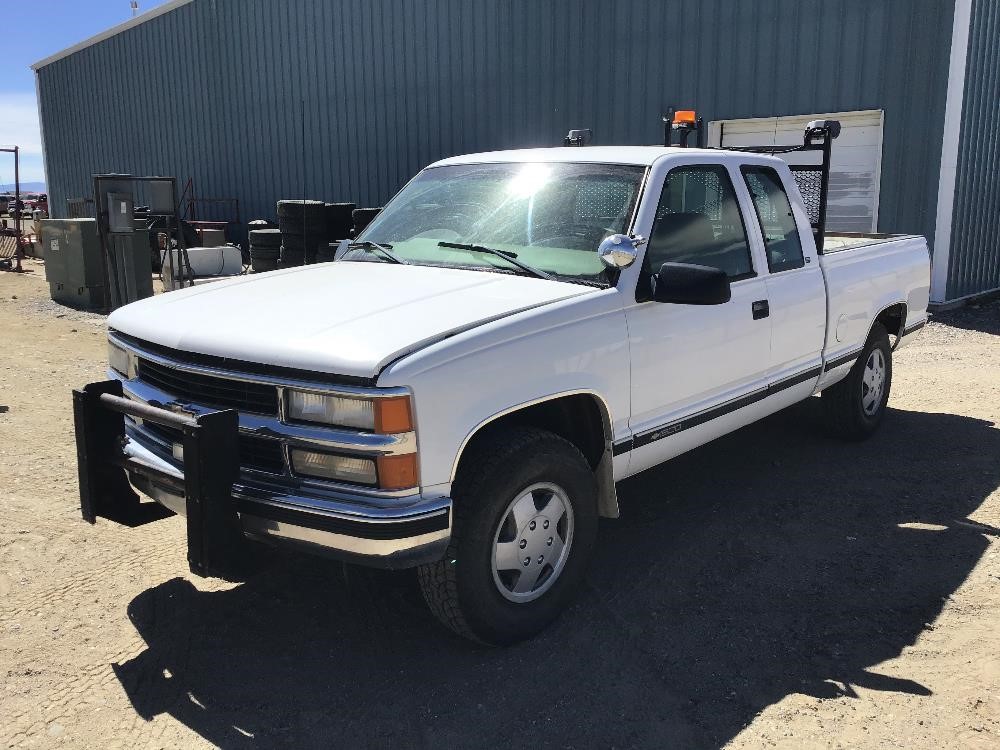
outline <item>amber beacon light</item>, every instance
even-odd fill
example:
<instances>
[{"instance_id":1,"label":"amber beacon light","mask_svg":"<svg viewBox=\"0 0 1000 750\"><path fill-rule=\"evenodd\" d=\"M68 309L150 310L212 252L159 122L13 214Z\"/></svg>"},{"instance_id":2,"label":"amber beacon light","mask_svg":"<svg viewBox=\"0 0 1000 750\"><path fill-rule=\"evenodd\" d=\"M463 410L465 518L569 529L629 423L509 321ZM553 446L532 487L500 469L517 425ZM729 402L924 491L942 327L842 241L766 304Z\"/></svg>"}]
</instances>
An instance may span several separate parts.
<instances>
[{"instance_id":1,"label":"amber beacon light","mask_svg":"<svg viewBox=\"0 0 1000 750\"><path fill-rule=\"evenodd\" d=\"M697 122L696 110L679 110L674 113L672 121L674 125L683 125L694 126Z\"/></svg>"}]
</instances>

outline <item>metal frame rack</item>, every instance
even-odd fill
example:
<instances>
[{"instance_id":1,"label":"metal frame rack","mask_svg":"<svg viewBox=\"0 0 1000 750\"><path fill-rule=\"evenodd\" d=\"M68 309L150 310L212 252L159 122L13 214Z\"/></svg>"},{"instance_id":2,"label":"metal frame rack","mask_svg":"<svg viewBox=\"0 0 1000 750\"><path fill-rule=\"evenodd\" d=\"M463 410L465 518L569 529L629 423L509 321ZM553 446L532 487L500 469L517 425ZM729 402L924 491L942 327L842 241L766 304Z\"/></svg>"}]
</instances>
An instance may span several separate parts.
<instances>
[{"instance_id":1,"label":"metal frame rack","mask_svg":"<svg viewBox=\"0 0 1000 750\"><path fill-rule=\"evenodd\" d=\"M22 220L21 213L17 207L20 202L19 157L19 146L10 146L8 147L0 147L0 153L12 153L14 157L14 168L15 202L14 225L13 229L7 230L0 230L0 237L13 237L15 246L13 256L2 257L3 265L0 265L0 270L6 270L21 273L26 272L22 267L23 251L21 243L22 237ZM13 259L15 264L9 263Z\"/></svg>"},{"instance_id":2,"label":"metal frame rack","mask_svg":"<svg viewBox=\"0 0 1000 750\"><path fill-rule=\"evenodd\" d=\"M187 282L194 285L194 276L187 253L187 247L180 224L175 177L106 174L94 176L94 201L106 288L105 307L111 309L130 300L128 288L122 290L118 260L128 257L119 238L134 231L134 189L137 183L150 185L150 203L148 216L163 218L167 224L164 228L169 238L176 232L179 254L179 269L174 269L174 254L168 244L166 255L172 277L180 280L181 287ZM116 203L116 211L112 214L110 205L113 199Z\"/></svg>"},{"instance_id":3,"label":"metal frame rack","mask_svg":"<svg viewBox=\"0 0 1000 750\"><path fill-rule=\"evenodd\" d=\"M839 136L841 128L839 121L833 120L818 120L808 123L805 131L803 144L795 146L766 146L726 147L730 150L776 155L805 152L821 152L821 161L820 165L788 165L798 186L808 213L818 253L822 254L826 224L832 149L832 141Z\"/></svg>"},{"instance_id":4,"label":"metal frame rack","mask_svg":"<svg viewBox=\"0 0 1000 750\"><path fill-rule=\"evenodd\" d=\"M822 254L825 235L833 140L839 136L841 128L838 120L815 120L807 124L802 145L771 145L732 147L723 147L727 150L776 155L806 152L820 152L822 162L817 165L788 165L806 205L818 253ZM693 110L670 110L661 117L664 125L664 145L687 147L690 135L696 135L696 147L704 147L704 136L703 119ZM678 135L678 143L674 144L674 134Z\"/></svg>"},{"instance_id":5,"label":"metal frame rack","mask_svg":"<svg viewBox=\"0 0 1000 750\"><path fill-rule=\"evenodd\" d=\"M196 231L203 240L202 231L206 229L219 229L224 230L231 224L241 225L240 203L238 198L196 197L193 178L188 178L180 197L179 205L185 206L184 218ZM199 219L199 205L204 212L219 214L212 209L220 207L229 215L227 219Z\"/></svg>"}]
</instances>

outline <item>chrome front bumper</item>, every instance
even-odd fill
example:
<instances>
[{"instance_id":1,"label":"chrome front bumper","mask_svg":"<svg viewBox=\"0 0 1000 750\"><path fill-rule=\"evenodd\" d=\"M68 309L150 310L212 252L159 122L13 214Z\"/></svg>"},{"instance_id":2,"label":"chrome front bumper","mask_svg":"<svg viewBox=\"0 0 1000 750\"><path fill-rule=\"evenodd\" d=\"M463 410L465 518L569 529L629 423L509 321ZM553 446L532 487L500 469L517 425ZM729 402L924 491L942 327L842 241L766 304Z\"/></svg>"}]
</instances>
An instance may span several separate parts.
<instances>
[{"instance_id":1,"label":"chrome front bumper","mask_svg":"<svg viewBox=\"0 0 1000 750\"><path fill-rule=\"evenodd\" d=\"M275 544L295 546L310 551L377 567L404 568L440 560L449 542L451 529L451 502L449 498L417 499L398 505L372 505L370 497L350 495L346 493L325 494L322 498L289 493L287 488L241 483L233 484L232 494L244 533L248 537ZM129 472L129 481L135 489L179 515L185 512L185 497L143 473ZM173 464L165 460L133 438L127 441L123 451L129 456L181 480L184 474Z\"/></svg>"},{"instance_id":2,"label":"chrome front bumper","mask_svg":"<svg viewBox=\"0 0 1000 750\"><path fill-rule=\"evenodd\" d=\"M117 449L133 461L125 466L129 485L174 512L198 515L198 492L186 488L185 471L196 485L202 475L217 476L209 448L200 456L186 456L187 449L179 432L162 430L162 411L180 414L189 421L212 420L215 413L228 412L236 421L235 427L219 445L236 451L238 465L225 485L223 507L235 534L271 542L295 545L376 566L407 567L441 558L450 539L451 503L449 498L424 499L417 488L390 489L310 477L295 472L291 453L296 449L359 457L376 462L384 457L416 454L416 435L412 430L393 434L300 423L287 419L285 391L289 388L373 399L396 397L409 393L404 389L317 381L312 374L258 366L170 350L111 331L108 341L128 355L127 377L109 370L109 382L99 387L113 389L132 402L159 410L148 419L125 412L123 448ZM202 398L210 401L212 392L220 399L215 407L201 404Z\"/></svg>"}]
</instances>

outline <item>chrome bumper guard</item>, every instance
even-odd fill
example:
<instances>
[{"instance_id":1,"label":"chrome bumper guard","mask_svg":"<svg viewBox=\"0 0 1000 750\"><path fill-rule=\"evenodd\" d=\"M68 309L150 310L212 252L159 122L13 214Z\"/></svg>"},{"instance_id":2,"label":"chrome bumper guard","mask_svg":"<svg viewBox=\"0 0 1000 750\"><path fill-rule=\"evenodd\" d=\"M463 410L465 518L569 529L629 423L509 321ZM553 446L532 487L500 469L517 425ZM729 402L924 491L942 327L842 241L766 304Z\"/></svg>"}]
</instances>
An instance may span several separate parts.
<instances>
[{"instance_id":1,"label":"chrome bumper guard","mask_svg":"<svg viewBox=\"0 0 1000 750\"><path fill-rule=\"evenodd\" d=\"M236 444L240 421L235 410L218 411L192 417L124 398L121 380L93 383L73 393L82 516L92 524L98 516L132 527L176 513L186 515L190 569L196 575L238 579L248 554L246 537L279 544L288 544L377 567L404 568L440 559L450 539L450 499L422 500L399 508L365 504L365 498L316 499L289 494L287 489L242 485ZM183 432L183 471L126 436L124 414ZM141 502L136 490L158 502Z\"/></svg>"}]
</instances>

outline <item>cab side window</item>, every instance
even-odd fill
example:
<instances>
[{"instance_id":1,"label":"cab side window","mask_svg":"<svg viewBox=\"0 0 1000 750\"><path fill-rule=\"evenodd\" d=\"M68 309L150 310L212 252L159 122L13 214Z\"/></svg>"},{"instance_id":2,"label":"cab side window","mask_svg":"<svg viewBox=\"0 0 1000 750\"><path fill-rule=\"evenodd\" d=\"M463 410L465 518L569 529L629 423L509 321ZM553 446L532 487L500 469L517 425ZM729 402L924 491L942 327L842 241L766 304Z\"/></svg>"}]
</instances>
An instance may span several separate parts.
<instances>
[{"instance_id":1,"label":"cab side window","mask_svg":"<svg viewBox=\"0 0 1000 750\"><path fill-rule=\"evenodd\" d=\"M756 210L763 234L768 264L771 274L803 267L804 263L803 253L799 234L788 198L778 173L770 167L744 166L742 171Z\"/></svg>"},{"instance_id":2,"label":"cab side window","mask_svg":"<svg viewBox=\"0 0 1000 750\"><path fill-rule=\"evenodd\" d=\"M725 271L732 280L754 275L747 235L733 185L726 168L721 165L682 166L673 170L666 177L646 253L649 272L656 273L664 262L690 263L714 267Z\"/></svg>"}]
</instances>

